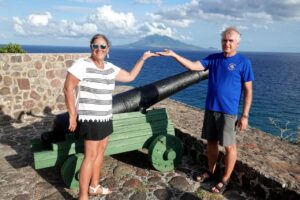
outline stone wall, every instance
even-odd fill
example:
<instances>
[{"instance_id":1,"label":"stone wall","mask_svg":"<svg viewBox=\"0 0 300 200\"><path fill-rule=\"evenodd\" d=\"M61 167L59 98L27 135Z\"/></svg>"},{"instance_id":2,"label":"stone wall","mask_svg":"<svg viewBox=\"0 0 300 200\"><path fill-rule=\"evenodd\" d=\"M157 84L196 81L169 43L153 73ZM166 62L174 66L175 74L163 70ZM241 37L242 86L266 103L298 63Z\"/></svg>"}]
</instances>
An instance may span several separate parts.
<instances>
[{"instance_id":1,"label":"stone wall","mask_svg":"<svg viewBox=\"0 0 300 200\"><path fill-rule=\"evenodd\" d=\"M88 56L88 54L0 54L0 121L7 120L11 118L16 119L20 119L24 113L30 112L37 115L44 112L65 110L64 98L62 90L66 73L66 68L70 66L74 59Z\"/></svg>"}]
</instances>

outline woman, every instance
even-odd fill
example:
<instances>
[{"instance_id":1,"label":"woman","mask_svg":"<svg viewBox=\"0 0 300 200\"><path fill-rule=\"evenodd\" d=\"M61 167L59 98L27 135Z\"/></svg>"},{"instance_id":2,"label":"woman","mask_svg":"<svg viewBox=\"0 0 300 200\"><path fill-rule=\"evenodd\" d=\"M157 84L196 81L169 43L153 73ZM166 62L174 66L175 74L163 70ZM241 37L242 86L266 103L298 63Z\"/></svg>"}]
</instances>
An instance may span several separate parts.
<instances>
[{"instance_id":1,"label":"woman","mask_svg":"<svg viewBox=\"0 0 300 200\"><path fill-rule=\"evenodd\" d=\"M145 52L141 58L137 62L130 73L110 63L105 61L109 51L110 43L105 35L97 34L90 40L91 57L83 59L77 59L68 70L64 88L66 103L69 114L69 129L72 133L76 129L78 118L80 128L79 133L84 139L84 159L82 163L79 176L80 176L79 182L80 186L79 191L79 200L88 199L88 195L110 194L112 191L108 188L103 187L99 185L100 172L103 162L105 149L107 148L108 136L113 132L112 121L112 92L115 86L115 81L126 82L130 82L134 80L139 73L146 59L158 55L149 51ZM76 87L77 91L76 102L76 109L75 104L74 91Z\"/></svg>"}]
</instances>

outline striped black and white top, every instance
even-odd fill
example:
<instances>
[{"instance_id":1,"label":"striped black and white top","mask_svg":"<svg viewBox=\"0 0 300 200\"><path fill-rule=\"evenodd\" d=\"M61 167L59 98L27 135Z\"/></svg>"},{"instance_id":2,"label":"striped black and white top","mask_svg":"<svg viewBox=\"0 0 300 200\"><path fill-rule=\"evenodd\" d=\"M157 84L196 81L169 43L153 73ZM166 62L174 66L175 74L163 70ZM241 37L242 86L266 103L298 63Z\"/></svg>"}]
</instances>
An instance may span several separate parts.
<instances>
[{"instance_id":1,"label":"striped black and white top","mask_svg":"<svg viewBox=\"0 0 300 200\"><path fill-rule=\"evenodd\" d=\"M107 121L112 118L112 93L115 87L115 79L120 70L120 68L108 62L104 62L104 69L100 69L88 58L84 59L83 58L76 60L68 70L69 74L70 73L80 80L80 81L76 90L77 91L76 98L76 105L78 116L79 121L91 120L94 121Z\"/></svg>"}]
</instances>

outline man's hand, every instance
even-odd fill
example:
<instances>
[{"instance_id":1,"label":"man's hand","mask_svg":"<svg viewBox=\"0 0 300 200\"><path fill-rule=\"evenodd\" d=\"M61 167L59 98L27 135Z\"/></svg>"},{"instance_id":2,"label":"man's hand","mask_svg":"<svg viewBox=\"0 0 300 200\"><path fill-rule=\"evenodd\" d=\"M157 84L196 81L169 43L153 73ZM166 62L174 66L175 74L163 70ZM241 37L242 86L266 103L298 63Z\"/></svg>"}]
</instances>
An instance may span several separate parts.
<instances>
[{"instance_id":1,"label":"man's hand","mask_svg":"<svg viewBox=\"0 0 300 200\"><path fill-rule=\"evenodd\" d=\"M175 52L174 51L167 49L163 49L165 50L161 52L157 52L157 54L164 56L173 56L174 58Z\"/></svg>"},{"instance_id":2,"label":"man's hand","mask_svg":"<svg viewBox=\"0 0 300 200\"><path fill-rule=\"evenodd\" d=\"M241 117L238 122L237 124L238 130L238 131L243 132L247 129L248 125L248 117L241 116Z\"/></svg>"}]
</instances>

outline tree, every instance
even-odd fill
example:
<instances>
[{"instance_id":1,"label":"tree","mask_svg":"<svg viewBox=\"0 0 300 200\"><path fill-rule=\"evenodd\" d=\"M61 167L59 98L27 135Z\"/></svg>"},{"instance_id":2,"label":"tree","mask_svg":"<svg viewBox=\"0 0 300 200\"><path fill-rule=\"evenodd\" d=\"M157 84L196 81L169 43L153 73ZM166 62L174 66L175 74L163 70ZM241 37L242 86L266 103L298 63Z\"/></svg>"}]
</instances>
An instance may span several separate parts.
<instances>
[{"instance_id":1,"label":"tree","mask_svg":"<svg viewBox=\"0 0 300 200\"><path fill-rule=\"evenodd\" d=\"M0 49L0 53L26 53L26 51L22 49L21 45L17 44L15 44L9 43L8 45L4 46L1 48Z\"/></svg>"}]
</instances>

